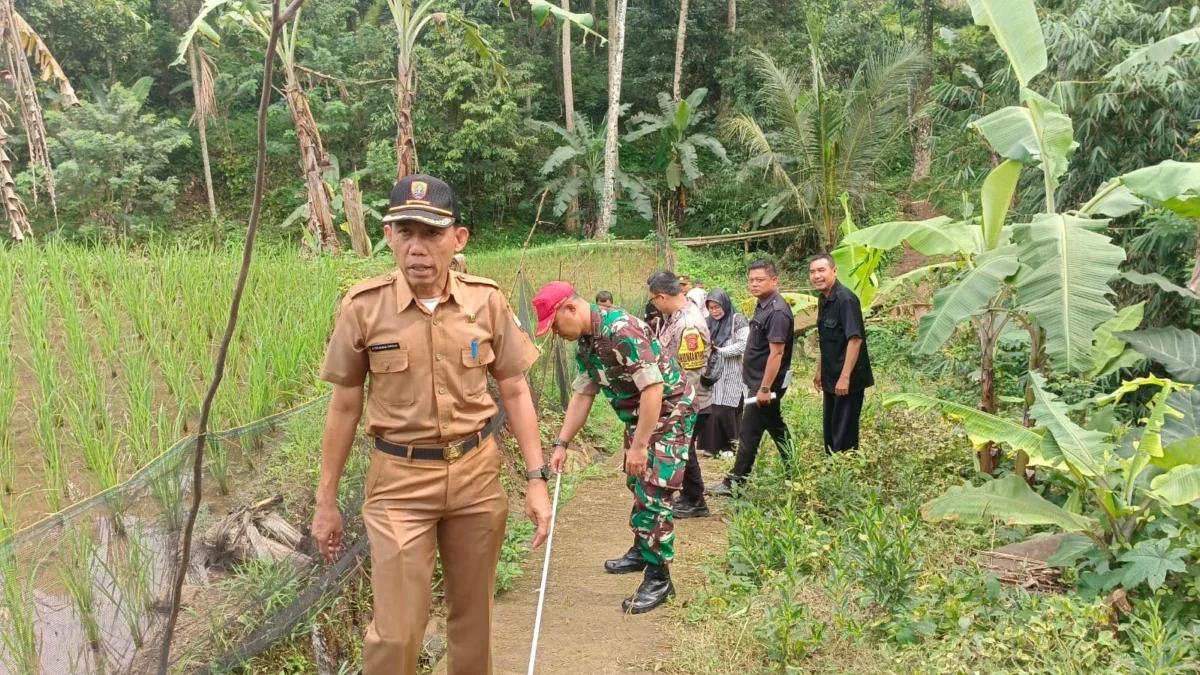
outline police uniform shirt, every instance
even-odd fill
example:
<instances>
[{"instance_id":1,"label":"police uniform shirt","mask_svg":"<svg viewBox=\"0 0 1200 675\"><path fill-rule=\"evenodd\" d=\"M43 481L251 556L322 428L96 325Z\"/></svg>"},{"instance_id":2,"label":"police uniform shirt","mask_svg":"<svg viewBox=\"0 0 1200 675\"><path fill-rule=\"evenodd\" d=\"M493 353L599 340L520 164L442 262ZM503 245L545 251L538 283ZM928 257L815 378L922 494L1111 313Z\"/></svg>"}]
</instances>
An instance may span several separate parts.
<instances>
[{"instance_id":1,"label":"police uniform shirt","mask_svg":"<svg viewBox=\"0 0 1200 675\"><path fill-rule=\"evenodd\" d=\"M859 298L840 282L835 282L828 297L822 293L818 300L818 329L821 358L821 374L822 386L825 392L834 392L843 370L849 337L858 337L863 340L857 361L850 375L850 392L859 392L874 384L866 342L863 316Z\"/></svg>"},{"instance_id":2,"label":"police uniform shirt","mask_svg":"<svg viewBox=\"0 0 1200 675\"><path fill-rule=\"evenodd\" d=\"M770 386L772 391L779 393L785 390L793 353L794 317L790 307L777 291L764 300L759 301L752 317L745 351L743 357L743 382L751 393L756 393L761 386ZM770 352L770 344L784 344L782 360L774 382L769 384L762 382Z\"/></svg>"},{"instance_id":3,"label":"police uniform shirt","mask_svg":"<svg viewBox=\"0 0 1200 675\"><path fill-rule=\"evenodd\" d=\"M435 445L449 443L481 430L498 409L488 392L487 373L500 381L526 372L540 355L527 334L518 327L514 316L498 285L491 280L452 271L446 290L432 313L416 299L400 271L360 283L345 293L319 378L337 385L360 386L369 381L366 415L366 434L401 445Z\"/></svg>"}]
</instances>

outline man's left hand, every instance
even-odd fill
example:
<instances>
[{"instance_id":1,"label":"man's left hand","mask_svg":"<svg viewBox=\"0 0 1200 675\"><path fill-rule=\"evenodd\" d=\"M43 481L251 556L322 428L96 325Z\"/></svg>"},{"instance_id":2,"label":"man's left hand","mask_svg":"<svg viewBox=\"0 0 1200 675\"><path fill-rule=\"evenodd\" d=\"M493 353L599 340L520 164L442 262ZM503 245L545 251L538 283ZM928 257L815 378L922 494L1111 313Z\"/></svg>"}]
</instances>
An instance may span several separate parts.
<instances>
[{"instance_id":1,"label":"man's left hand","mask_svg":"<svg viewBox=\"0 0 1200 675\"><path fill-rule=\"evenodd\" d=\"M550 501L547 482L539 479L533 479L527 484L526 505L526 513L530 520L537 528L531 547L536 550L548 538L552 513L552 506Z\"/></svg>"},{"instance_id":2,"label":"man's left hand","mask_svg":"<svg viewBox=\"0 0 1200 675\"><path fill-rule=\"evenodd\" d=\"M849 394L850 383L848 377L843 375L839 379L836 384L835 392L837 396L845 396Z\"/></svg>"},{"instance_id":3,"label":"man's left hand","mask_svg":"<svg viewBox=\"0 0 1200 675\"><path fill-rule=\"evenodd\" d=\"M756 404L761 407L769 405L771 401L771 392L767 391L763 391L760 389L756 395Z\"/></svg>"}]
</instances>

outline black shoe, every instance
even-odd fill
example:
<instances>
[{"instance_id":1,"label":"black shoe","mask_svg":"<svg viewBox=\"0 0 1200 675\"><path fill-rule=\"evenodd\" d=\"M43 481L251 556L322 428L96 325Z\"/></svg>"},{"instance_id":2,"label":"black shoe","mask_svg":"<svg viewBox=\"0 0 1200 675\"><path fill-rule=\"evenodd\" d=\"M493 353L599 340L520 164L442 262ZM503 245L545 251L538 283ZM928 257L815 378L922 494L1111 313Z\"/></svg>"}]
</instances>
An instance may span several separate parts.
<instances>
[{"instance_id":1,"label":"black shoe","mask_svg":"<svg viewBox=\"0 0 1200 675\"><path fill-rule=\"evenodd\" d=\"M648 565L642 556L637 544L634 544L622 557L606 561L604 564L605 571L612 574L625 574L637 572L644 570Z\"/></svg>"},{"instance_id":2,"label":"black shoe","mask_svg":"<svg viewBox=\"0 0 1200 675\"><path fill-rule=\"evenodd\" d=\"M671 580L668 567L664 565L647 565L644 578L634 597L623 600L622 607L623 611L630 614L639 614L648 612L663 604L671 597L675 596L675 589Z\"/></svg>"},{"instance_id":3,"label":"black shoe","mask_svg":"<svg viewBox=\"0 0 1200 675\"><path fill-rule=\"evenodd\" d=\"M673 510L675 518L696 518L707 517L712 514L702 496L700 500L694 501L686 501L682 500L674 506Z\"/></svg>"},{"instance_id":4,"label":"black shoe","mask_svg":"<svg viewBox=\"0 0 1200 675\"><path fill-rule=\"evenodd\" d=\"M731 497L733 494L733 488L731 482L727 477L712 486L706 491L708 495L719 497Z\"/></svg>"}]
</instances>

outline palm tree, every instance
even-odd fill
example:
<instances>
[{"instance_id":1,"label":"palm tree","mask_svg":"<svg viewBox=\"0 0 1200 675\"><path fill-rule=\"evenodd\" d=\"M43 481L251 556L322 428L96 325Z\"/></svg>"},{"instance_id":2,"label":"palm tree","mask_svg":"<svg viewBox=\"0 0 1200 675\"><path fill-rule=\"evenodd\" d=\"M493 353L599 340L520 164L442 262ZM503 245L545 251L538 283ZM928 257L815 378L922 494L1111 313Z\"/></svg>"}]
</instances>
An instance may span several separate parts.
<instances>
[{"instance_id":1,"label":"palm tree","mask_svg":"<svg viewBox=\"0 0 1200 675\"><path fill-rule=\"evenodd\" d=\"M621 106L620 101L624 53L625 27L628 0L609 0L609 49L608 106L606 140L604 155L604 172L602 182L600 213L595 233L596 238L601 239L607 237L614 223L616 195L616 182L619 171L619 136L618 119Z\"/></svg>"},{"instance_id":2,"label":"palm tree","mask_svg":"<svg viewBox=\"0 0 1200 675\"><path fill-rule=\"evenodd\" d=\"M728 162L725 147L716 139L703 133L688 133L692 128L705 118L706 114L698 110L707 94L707 89L698 88L685 100L674 101L666 92L658 94L659 113L639 113L630 120L631 124L640 126L625 136L624 141L629 143L659 131L660 139L653 165L656 170L662 171L668 189L674 193L681 220L687 206L687 192L701 176L698 160L698 148L705 148L723 162Z\"/></svg>"},{"instance_id":3,"label":"palm tree","mask_svg":"<svg viewBox=\"0 0 1200 675\"><path fill-rule=\"evenodd\" d=\"M682 93L681 85L686 34L689 0L680 0L680 8L677 33L672 95L672 100L676 102L680 101Z\"/></svg>"},{"instance_id":4,"label":"palm tree","mask_svg":"<svg viewBox=\"0 0 1200 675\"><path fill-rule=\"evenodd\" d=\"M598 225L599 211L604 189L607 123L603 123L596 129L584 115L575 113L572 131L554 123L531 120L527 123L532 129L553 131L565 142L553 151L540 170L541 176L552 179L542 188L553 194L553 216L562 217L573 202L577 202L585 220L585 234L594 234ZM641 180L623 172L618 168L615 173L615 183L633 203L638 212L649 221L652 217L651 203L645 187ZM619 112L624 113L629 108L626 104Z\"/></svg>"},{"instance_id":5,"label":"palm tree","mask_svg":"<svg viewBox=\"0 0 1200 675\"><path fill-rule=\"evenodd\" d=\"M908 84L927 64L919 49L911 47L889 47L863 62L846 88L838 89L826 83L819 43L821 28L819 22L809 19L811 71L807 88L797 73L781 69L768 54L754 51L763 84L759 98L765 125L746 113L727 120L724 131L728 137L738 140L751 154L746 170L758 170L769 176L780 191L768 202L766 222L789 204L815 224L824 245L831 250L838 242L842 217L838 196L846 191L858 205L879 188L877 180L883 168L882 161L904 135L906 126L902 123L907 102Z\"/></svg>"},{"instance_id":6,"label":"palm tree","mask_svg":"<svg viewBox=\"0 0 1200 675\"><path fill-rule=\"evenodd\" d=\"M396 145L397 167L397 181L414 172L416 164L416 149L413 134L413 108L416 97L416 42L428 24L445 25L452 22L458 25L464 32L467 44L473 47L480 58L489 60L499 79L503 82L503 68L489 44L480 34L476 24L453 14L431 11L436 0L425 0L414 7L413 0L388 0L397 32L398 48L397 61L396 108L397 130Z\"/></svg>"},{"instance_id":7,"label":"palm tree","mask_svg":"<svg viewBox=\"0 0 1200 675\"><path fill-rule=\"evenodd\" d=\"M297 10L288 30L282 31L275 52L281 63L285 85L283 91L288 109L293 119L306 184L308 208L305 242L308 253L315 254L322 248L334 251L341 249L333 220L332 195L329 185L324 181L324 173L331 163L324 148L317 125L298 75L296 52L300 14ZM269 11L256 0L207 0L181 40L177 59L172 65L181 65L198 34L215 41L217 34L207 22L207 15L223 6L228 6L220 19L222 26L247 29L260 35L264 40L268 37L272 19Z\"/></svg>"}]
</instances>

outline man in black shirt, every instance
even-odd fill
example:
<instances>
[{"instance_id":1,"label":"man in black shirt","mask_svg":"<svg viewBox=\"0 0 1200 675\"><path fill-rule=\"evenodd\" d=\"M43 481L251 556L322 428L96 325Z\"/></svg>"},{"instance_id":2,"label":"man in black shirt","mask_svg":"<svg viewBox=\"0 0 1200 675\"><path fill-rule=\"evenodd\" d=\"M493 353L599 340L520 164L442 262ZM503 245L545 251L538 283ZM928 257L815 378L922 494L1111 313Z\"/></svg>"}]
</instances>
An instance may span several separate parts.
<instances>
[{"instance_id":1,"label":"man in black shirt","mask_svg":"<svg viewBox=\"0 0 1200 675\"><path fill-rule=\"evenodd\" d=\"M794 318L790 306L778 293L778 274L774 264L766 260L759 260L749 265L748 280L749 290L758 300L752 320L743 359L743 382L747 389L747 403L741 426L738 452L732 472L721 481L710 488L709 493L715 496L729 496L733 485L750 475L764 431L770 434L786 464L791 461L792 449L791 434L782 417L781 403L789 384L794 332Z\"/></svg>"},{"instance_id":2,"label":"man in black shirt","mask_svg":"<svg viewBox=\"0 0 1200 675\"><path fill-rule=\"evenodd\" d=\"M837 281L837 268L831 256L823 253L810 259L810 282L821 294L818 301L818 329L821 360L813 380L815 388L824 394L824 444L827 453L858 449L859 422L864 398L864 390L874 384L866 342L863 317L859 298L845 286Z\"/></svg>"}]
</instances>

